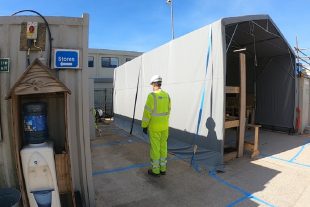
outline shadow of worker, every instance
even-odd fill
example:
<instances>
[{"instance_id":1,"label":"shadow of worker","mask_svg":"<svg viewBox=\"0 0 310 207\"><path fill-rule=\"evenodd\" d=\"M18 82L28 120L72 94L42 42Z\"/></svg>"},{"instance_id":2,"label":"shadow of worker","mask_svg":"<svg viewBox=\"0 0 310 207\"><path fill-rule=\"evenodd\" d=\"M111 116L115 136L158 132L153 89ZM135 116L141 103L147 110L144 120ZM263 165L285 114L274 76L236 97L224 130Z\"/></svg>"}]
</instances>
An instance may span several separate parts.
<instances>
[{"instance_id":1,"label":"shadow of worker","mask_svg":"<svg viewBox=\"0 0 310 207\"><path fill-rule=\"evenodd\" d=\"M220 149L219 141L217 137L217 135L215 129L216 124L213 118L211 117L209 117L206 122L206 128L208 129L208 133L206 139L206 144L207 148L211 149L213 151L219 151Z\"/></svg>"},{"instance_id":2,"label":"shadow of worker","mask_svg":"<svg viewBox=\"0 0 310 207\"><path fill-rule=\"evenodd\" d=\"M223 161L222 144L222 140L218 140L217 134L215 130L216 123L212 117L209 117L206 121L205 127L208 129L208 133L206 139L204 136L204 139L200 139L200 141L199 145L203 148L199 150L200 152L198 156L200 156L200 160L204 160L203 164L206 169L210 171L223 171Z\"/></svg>"}]
</instances>

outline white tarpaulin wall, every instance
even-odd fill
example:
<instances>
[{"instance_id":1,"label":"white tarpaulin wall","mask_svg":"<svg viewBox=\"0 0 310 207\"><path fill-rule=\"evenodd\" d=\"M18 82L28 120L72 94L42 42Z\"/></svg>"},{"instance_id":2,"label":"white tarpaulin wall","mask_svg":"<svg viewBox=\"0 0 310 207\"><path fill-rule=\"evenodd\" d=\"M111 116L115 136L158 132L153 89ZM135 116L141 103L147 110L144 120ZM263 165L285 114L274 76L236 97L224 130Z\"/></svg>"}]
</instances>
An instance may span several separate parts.
<instances>
[{"instance_id":1,"label":"white tarpaulin wall","mask_svg":"<svg viewBox=\"0 0 310 207\"><path fill-rule=\"evenodd\" d=\"M135 121L133 127L134 134L147 139L142 133L140 125L145 102L148 94L152 91L148 80L157 73L163 77L162 89L169 93L172 101L172 108L170 118L170 134L168 142L168 149L173 153L183 158L189 158L195 167L205 167L209 170L222 170L223 152L225 100L224 86L228 83L238 83L238 79L233 78L239 71L238 63L234 63L236 59L232 50L247 47L247 72L249 78L253 71L264 72L259 67L268 69L269 65L263 64L263 60L284 56L285 61L274 67L277 71L287 71L279 76L279 72L270 73L268 86L260 87L260 83L250 80L246 82L249 90L258 86L256 97L257 111L262 113L256 117L264 124L286 127L290 127L293 122L293 112L285 116L285 122L281 123L278 119L280 114L270 110L269 100L273 101L272 94L268 95L266 101L260 94L269 94L270 88L277 93L278 85L288 80L287 75L294 77L289 79L290 83L288 87L281 89L278 94L282 94L286 91L290 91L288 98L281 96L270 104L276 104L275 108L281 108L281 111L294 111L294 86L295 82L293 62L286 60L291 60L293 56L287 43L272 21L269 16L262 15L226 18L204 27L172 41L141 56L115 69L114 92L114 110L116 124L127 131L131 130L131 123L134 113ZM275 83L269 80L281 77L281 83ZM252 65L254 57L258 61L257 67ZM194 146L198 147L195 156L193 156ZM288 101L286 105L279 103L284 99ZM135 107L136 91L138 93ZM283 70L282 65L288 65ZM274 117L269 120L268 115ZM239 27L235 25L240 23ZM274 84L278 84L276 88Z\"/></svg>"},{"instance_id":2,"label":"white tarpaulin wall","mask_svg":"<svg viewBox=\"0 0 310 207\"><path fill-rule=\"evenodd\" d=\"M115 73L114 106L115 119L117 124L128 130L130 129L130 122L133 115L134 106L138 77L140 72L135 118L141 121L145 102L147 96L151 91L151 87L149 83L150 78L155 74L160 74L163 78L162 88L169 93L172 101L172 108L170 118L170 134L168 146L170 149L179 150L186 154L191 155L194 143L198 145L198 152L205 152L204 155L210 154L210 162L209 166L220 166L222 163L222 151L224 108L224 76L222 26L220 20L209 26L204 27L200 29L144 54L141 56L116 69ZM204 143L200 139L211 140L207 148L196 143ZM134 128L134 133L141 135L138 121ZM199 112L201 108L201 118L197 136L195 135L197 130ZM210 129L206 128L207 118L209 121ZM185 153L184 149L189 149Z\"/></svg>"}]
</instances>

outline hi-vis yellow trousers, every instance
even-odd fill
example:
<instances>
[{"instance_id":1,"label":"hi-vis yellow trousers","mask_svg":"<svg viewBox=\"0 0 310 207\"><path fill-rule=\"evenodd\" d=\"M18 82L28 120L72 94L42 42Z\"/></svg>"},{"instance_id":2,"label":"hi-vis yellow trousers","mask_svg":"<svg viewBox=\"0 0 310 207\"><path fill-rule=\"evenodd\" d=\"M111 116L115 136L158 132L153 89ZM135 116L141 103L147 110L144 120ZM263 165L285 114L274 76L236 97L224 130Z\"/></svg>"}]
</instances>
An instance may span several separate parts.
<instances>
[{"instance_id":1,"label":"hi-vis yellow trousers","mask_svg":"<svg viewBox=\"0 0 310 207\"><path fill-rule=\"evenodd\" d=\"M149 130L148 132L150 140L151 147L150 148L150 155L152 167L152 171L153 173L158 174L161 172L166 172L167 168L167 142L169 134L169 129L162 131L153 131Z\"/></svg>"}]
</instances>

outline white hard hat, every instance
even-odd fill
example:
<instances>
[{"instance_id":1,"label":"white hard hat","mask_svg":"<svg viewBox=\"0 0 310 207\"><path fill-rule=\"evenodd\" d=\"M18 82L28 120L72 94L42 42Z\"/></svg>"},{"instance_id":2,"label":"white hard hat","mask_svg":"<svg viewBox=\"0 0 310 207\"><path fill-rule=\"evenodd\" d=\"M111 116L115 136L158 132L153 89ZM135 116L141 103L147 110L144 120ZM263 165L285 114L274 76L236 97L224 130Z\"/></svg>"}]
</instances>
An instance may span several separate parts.
<instances>
[{"instance_id":1,"label":"white hard hat","mask_svg":"<svg viewBox=\"0 0 310 207\"><path fill-rule=\"evenodd\" d=\"M162 77L159 75L155 75L151 77L153 78L150 79L150 84L154 83L155 82L162 82Z\"/></svg>"}]
</instances>

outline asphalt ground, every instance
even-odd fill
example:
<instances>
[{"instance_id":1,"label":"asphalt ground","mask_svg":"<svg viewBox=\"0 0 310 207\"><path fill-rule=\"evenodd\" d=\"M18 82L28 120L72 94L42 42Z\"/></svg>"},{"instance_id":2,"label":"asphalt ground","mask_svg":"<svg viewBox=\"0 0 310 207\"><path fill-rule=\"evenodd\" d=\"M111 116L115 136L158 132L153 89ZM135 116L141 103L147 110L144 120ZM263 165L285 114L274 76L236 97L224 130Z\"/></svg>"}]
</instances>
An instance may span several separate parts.
<instances>
[{"instance_id":1,"label":"asphalt ground","mask_svg":"<svg viewBox=\"0 0 310 207\"><path fill-rule=\"evenodd\" d=\"M91 142L93 174L96 202L96 206L116 206L120 207L147 206L240 206L248 207L257 206L298 206L303 207L310 206L310 136L295 136L279 133L264 131L260 131L260 147L261 155L252 160L248 155L226 163L224 173L216 173L204 171L196 172L187 161L169 154L167 174L158 178L152 177L147 174L147 170L150 166L149 161L149 144L134 136L130 136L127 132L117 128L113 123L108 125L100 125L101 135Z\"/></svg>"}]
</instances>

